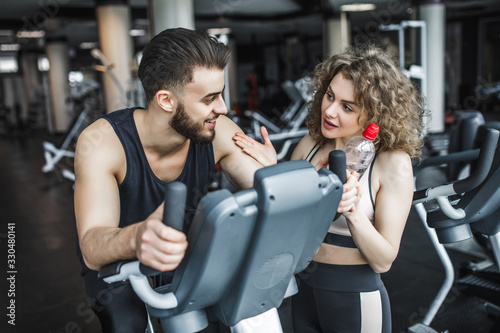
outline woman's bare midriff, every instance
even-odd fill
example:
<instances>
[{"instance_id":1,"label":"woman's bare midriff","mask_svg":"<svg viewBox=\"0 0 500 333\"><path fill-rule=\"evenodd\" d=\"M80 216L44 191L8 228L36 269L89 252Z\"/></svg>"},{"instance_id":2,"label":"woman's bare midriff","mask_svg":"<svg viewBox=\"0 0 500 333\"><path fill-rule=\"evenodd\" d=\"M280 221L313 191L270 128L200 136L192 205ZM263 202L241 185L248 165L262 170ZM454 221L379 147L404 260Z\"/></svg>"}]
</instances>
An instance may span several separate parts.
<instances>
[{"instance_id":1,"label":"woman's bare midriff","mask_svg":"<svg viewBox=\"0 0 500 333\"><path fill-rule=\"evenodd\" d=\"M362 255L358 249L342 247L323 243L313 259L314 261L322 263L340 265L356 265L367 264L367 262Z\"/></svg>"}]
</instances>

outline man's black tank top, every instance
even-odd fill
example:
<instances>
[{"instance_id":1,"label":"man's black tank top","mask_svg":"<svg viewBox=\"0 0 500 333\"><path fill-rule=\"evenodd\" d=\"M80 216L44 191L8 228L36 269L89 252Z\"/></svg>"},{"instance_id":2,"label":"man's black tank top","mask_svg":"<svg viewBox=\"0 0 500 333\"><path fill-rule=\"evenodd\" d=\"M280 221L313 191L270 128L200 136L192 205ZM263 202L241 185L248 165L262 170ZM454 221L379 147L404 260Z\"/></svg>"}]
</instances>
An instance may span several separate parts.
<instances>
[{"instance_id":1,"label":"man's black tank top","mask_svg":"<svg viewBox=\"0 0 500 333\"><path fill-rule=\"evenodd\" d=\"M112 112L104 117L112 126L122 145L126 156L126 174L123 181L119 186L120 206L120 217L119 226L124 227L144 220L163 202L165 189L167 184L158 178L153 172L148 162L140 140L133 116L134 108ZM187 187L186 215L183 232L187 233L198 203L207 192L216 172L213 148L212 144L202 145L191 142L185 164L180 176L175 180L184 183ZM84 267L82 274L87 270L81 257L80 249L78 249L78 255Z\"/></svg>"}]
</instances>

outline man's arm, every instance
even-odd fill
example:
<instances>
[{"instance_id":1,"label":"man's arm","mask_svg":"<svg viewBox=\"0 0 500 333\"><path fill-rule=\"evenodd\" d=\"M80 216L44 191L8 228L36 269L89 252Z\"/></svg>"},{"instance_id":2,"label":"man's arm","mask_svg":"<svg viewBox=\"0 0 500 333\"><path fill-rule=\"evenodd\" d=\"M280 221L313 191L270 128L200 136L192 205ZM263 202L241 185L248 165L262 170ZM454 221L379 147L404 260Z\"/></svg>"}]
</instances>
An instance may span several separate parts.
<instances>
[{"instance_id":1,"label":"man's arm","mask_svg":"<svg viewBox=\"0 0 500 333\"><path fill-rule=\"evenodd\" d=\"M239 190L249 188L253 186L254 175L255 171L263 167L263 166L254 159L243 152L241 148L234 143L233 138L236 133L243 131L231 120L224 116L220 116L217 120L215 140L213 144L214 148L215 161L219 163L229 181Z\"/></svg>"},{"instance_id":2,"label":"man's arm","mask_svg":"<svg viewBox=\"0 0 500 333\"><path fill-rule=\"evenodd\" d=\"M79 137L75 153L75 214L80 247L85 263L90 269L98 270L103 266L120 260L133 259L137 258L150 267L163 271L175 269L182 259L187 245L186 239L184 234L162 224L163 204L145 220L124 228L119 228L120 206L117 178L120 172L125 173L125 156L121 144L106 120L99 120L83 131Z\"/></svg>"}]
</instances>

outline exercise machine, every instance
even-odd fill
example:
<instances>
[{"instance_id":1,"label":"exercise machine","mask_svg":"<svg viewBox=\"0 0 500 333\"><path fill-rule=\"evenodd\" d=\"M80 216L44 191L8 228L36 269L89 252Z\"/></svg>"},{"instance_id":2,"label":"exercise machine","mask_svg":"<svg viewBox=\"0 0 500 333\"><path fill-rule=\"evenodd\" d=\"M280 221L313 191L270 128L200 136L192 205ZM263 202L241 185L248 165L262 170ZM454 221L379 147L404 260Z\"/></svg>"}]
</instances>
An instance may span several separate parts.
<instances>
[{"instance_id":1,"label":"exercise machine","mask_svg":"<svg viewBox=\"0 0 500 333\"><path fill-rule=\"evenodd\" d=\"M42 146L43 144L45 163L42 167L42 173L48 173L58 170L57 165L64 159L74 160L74 147L78 137L83 129L99 117L101 116L101 110L98 106L99 104L96 100L98 97L88 95L92 92L87 92L87 94L81 96L72 103L75 103L74 107L79 110L72 123L69 130L60 146L56 146L53 142L47 141L43 141ZM64 178L74 181L74 174L70 165L66 165L61 172Z\"/></svg>"},{"instance_id":2,"label":"exercise machine","mask_svg":"<svg viewBox=\"0 0 500 333\"><path fill-rule=\"evenodd\" d=\"M471 238L474 230L488 233L493 246L500 250L500 219L498 219L498 212L500 205L500 147L498 143L499 131L483 126L477 133L482 136L481 148L457 152L444 156L439 156L427 159L422 163L421 167L442 165L444 163L473 163L470 176L441 185L427 188L419 188L414 194L413 203L418 214L445 269L445 279L439 291L422 321L409 328L409 332L436 332L430 325L444 301L455 281L453 265L443 244L453 243ZM438 208L425 209L424 203L436 201ZM500 252L495 252L497 275L499 264Z\"/></svg>"},{"instance_id":3,"label":"exercise machine","mask_svg":"<svg viewBox=\"0 0 500 333\"><path fill-rule=\"evenodd\" d=\"M260 129L261 126L265 126L269 132L269 138L273 144L281 143L280 148L277 154L278 161L284 160L293 144L298 142L303 137L309 133L308 129L304 125L308 112L307 104L312 98L310 79L305 77L293 82L288 80L282 83L282 88L289 98L291 103L280 116L277 124L261 113L257 111L253 111L249 113L251 118L251 130L246 134L257 140L262 140Z\"/></svg>"},{"instance_id":4,"label":"exercise machine","mask_svg":"<svg viewBox=\"0 0 500 333\"><path fill-rule=\"evenodd\" d=\"M500 238L500 206L497 204L495 211L479 220L471 225L471 230L476 241L481 245L488 255L488 259L478 263L470 263L461 269L461 275L456 282L468 294L481 298L498 310L500 306ZM500 131L500 121L488 121L478 129L478 135L473 145L478 146L482 144L481 139L482 133L488 129L493 128ZM490 332L496 332L500 331L500 316L496 321ZM500 164L498 155L495 158L493 169Z\"/></svg>"},{"instance_id":5,"label":"exercise machine","mask_svg":"<svg viewBox=\"0 0 500 333\"><path fill-rule=\"evenodd\" d=\"M109 283L128 280L140 298L146 303L150 316L160 318L162 329L169 332L198 332L208 325L206 310L210 308L222 323L230 327L232 332L242 333L259 332L283 332L277 310L284 298L298 292L294 276L306 268L319 248L333 219L342 195L342 181L331 171L324 168L317 172L308 161L289 161L258 170L255 175L253 188L232 194L226 189L210 192L200 201L188 234L188 246L184 259L175 271L171 284L154 289L149 284L148 277L160 273L144 266L138 261L115 264L102 269L99 276ZM167 187L164 222L178 230L182 230L186 189L183 184L173 182ZM330 156L330 168L340 175L345 174L345 153L335 150Z\"/></svg>"},{"instance_id":6,"label":"exercise machine","mask_svg":"<svg viewBox=\"0 0 500 333\"><path fill-rule=\"evenodd\" d=\"M470 172L470 161L447 161L445 156L441 165L435 165L435 160L431 159L427 160L428 157L443 156L460 152L471 150L479 147L477 137L479 128L485 124L485 120L481 112L474 110L461 110L455 112L453 122L447 133L428 135L425 142L425 156L423 162L415 168L414 173L417 183L417 187L429 187L438 183L443 183L457 180L466 177ZM430 169L428 163L432 165Z\"/></svg>"},{"instance_id":7,"label":"exercise machine","mask_svg":"<svg viewBox=\"0 0 500 333\"><path fill-rule=\"evenodd\" d=\"M280 133L287 130L300 127L303 117L302 113L304 104L311 100L308 92L310 85L307 78L302 78L294 82L287 80L280 85L282 89L288 97L290 101L289 105L276 120L270 119L260 112L258 111L247 111L247 113L251 119L251 127L257 138L261 130L259 130L262 125L267 127L270 133Z\"/></svg>"},{"instance_id":8,"label":"exercise machine","mask_svg":"<svg viewBox=\"0 0 500 333\"><path fill-rule=\"evenodd\" d=\"M397 24L383 24L379 26L380 31L391 32L397 32L398 36L398 45L399 65L400 67L408 78L418 80L420 81L420 90L424 96L428 96L428 87L427 66L428 68L427 59L427 29L426 22L421 20L404 20ZM405 31L409 31L408 30L420 32L420 37L418 40L420 64L412 64L407 67L405 58L406 54L405 49L407 44L405 41ZM425 124L428 119L424 119Z\"/></svg>"},{"instance_id":9,"label":"exercise machine","mask_svg":"<svg viewBox=\"0 0 500 333\"><path fill-rule=\"evenodd\" d=\"M112 81L114 83L126 104L127 108L132 106L131 100L127 92L127 91L114 73L113 64L109 63L108 59L105 56L100 49L95 48L91 50L91 54L93 58L94 58L102 63L102 65L98 65L94 66L94 69L102 72L108 74Z\"/></svg>"}]
</instances>

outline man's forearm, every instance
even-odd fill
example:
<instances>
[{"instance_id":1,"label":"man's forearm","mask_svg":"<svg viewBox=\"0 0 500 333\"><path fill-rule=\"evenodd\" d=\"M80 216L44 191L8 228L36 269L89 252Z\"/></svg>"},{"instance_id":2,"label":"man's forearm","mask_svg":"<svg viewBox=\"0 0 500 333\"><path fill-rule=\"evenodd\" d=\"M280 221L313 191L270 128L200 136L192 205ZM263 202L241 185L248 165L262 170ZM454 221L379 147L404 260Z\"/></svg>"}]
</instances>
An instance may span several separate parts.
<instances>
[{"instance_id":1,"label":"man's forearm","mask_svg":"<svg viewBox=\"0 0 500 333\"><path fill-rule=\"evenodd\" d=\"M135 237L139 222L130 226L124 228L106 227L98 227L88 230L82 238L80 245L85 264L92 270L98 270L105 265L122 260L132 259L136 258L136 241Z\"/></svg>"}]
</instances>

